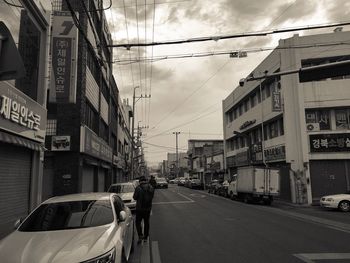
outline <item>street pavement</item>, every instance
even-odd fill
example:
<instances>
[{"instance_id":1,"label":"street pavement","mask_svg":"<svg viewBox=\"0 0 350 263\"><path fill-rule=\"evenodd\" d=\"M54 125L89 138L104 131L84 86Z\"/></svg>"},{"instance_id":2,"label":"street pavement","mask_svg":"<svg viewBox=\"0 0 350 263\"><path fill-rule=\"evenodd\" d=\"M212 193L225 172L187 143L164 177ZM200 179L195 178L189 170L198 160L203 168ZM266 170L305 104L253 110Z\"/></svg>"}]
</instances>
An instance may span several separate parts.
<instances>
[{"instance_id":1,"label":"street pavement","mask_svg":"<svg viewBox=\"0 0 350 263\"><path fill-rule=\"evenodd\" d=\"M300 262L341 263L350 262L350 213L343 213L336 211L325 210L318 207L310 207L289 205L282 202L277 202L271 206L266 206L254 204L246 204L210 194L204 191L193 190L175 185L169 185L169 189L156 189L151 219L151 227L150 240L139 245L135 244L135 249L130 262L135 263L171 263L242 262L246 263L255 262Z\"/></svg>"}]
</instances>

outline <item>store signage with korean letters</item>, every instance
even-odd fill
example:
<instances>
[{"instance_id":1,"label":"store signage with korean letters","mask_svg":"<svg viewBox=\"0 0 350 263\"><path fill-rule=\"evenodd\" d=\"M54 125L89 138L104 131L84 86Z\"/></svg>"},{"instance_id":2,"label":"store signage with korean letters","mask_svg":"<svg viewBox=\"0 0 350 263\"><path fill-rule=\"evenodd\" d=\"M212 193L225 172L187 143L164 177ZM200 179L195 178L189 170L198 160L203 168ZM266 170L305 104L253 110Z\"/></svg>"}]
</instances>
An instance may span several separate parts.
<instances>
[{"instance_id":1,"label":"store signage with korean letters","mask_svg":"<svg viewBox=\"0 0 350 263\"><path fill-rule=\"evenodd\" d=\"M321 134L309 135L310 143L310 151L313 152L346 152L350 151L350 133L336 133L334 134Z\"/></svg>"},{"instance_id":2,"label":"store signage with korean letters","mask_svg":"<svg viewBox=\"0 0 350 263\"><path fill-rule=\"evenodd\" d=\"M112 149L102 138L98 137L95 133L85 126L81 126L81 141L82 139L81 147L80 151L97 158L106 161L110 163L112 163L113 159L113 154Z\"/></svg>"},{"instance_id":3,"label":"store signage with korean letters","mask_svg":"<svg viewBox=\"0 0 350 263\"><path fill-rule=\"evenodd\" d=\"M76 99L76 85L77 63L77 54L78 30L75 26L70 12L55 11L53 14L52 37L52 70L51 79L50 98L50 102L65 103L75 103Z\"/></svg>"},{"instance_id":4,"label":"store signage with korean letters","mask_svg":"<svg viewBox=\"0 0 350 263\"><path fill-rule=\"evenodd\" d=\"M5 82L0 82L0 129L4 129L30 139L40 142L45 142L46 117L46 109L23 93Z\"/></svg>"},{"instance_id":5,"label":"store signage with korean letters","mask_svg":"<svg viewBox=\"0 0 350 263\"><path fill-rule=\"evenodd\" d=\"M278 112L282 111L281 95L280 91L273 91L272 94L272 111L274 112Z\"/></svg>"},{"instance_id":6,"label":"store signage with korean letters","mask_svg":"<svg viewBox=\"0 0 350 263\"><path fill-rule=\"evenodd\" d=\"M52 136L51 145L51 151L70 151L71 139L71 137L69 136Z\"/></svg>"},{"instance_id":7,"label":"store signage with korean letters","mask_svg":"<svg viewBox=\"0 0 350 263\"><path fill-rule=\"evenodd\" d=\"M285 145L277 145L279 146L275 146L267 148L264 151L265 160L268 161L285 160L286 156L285 149Z\"/></svg>"}]
</instances>

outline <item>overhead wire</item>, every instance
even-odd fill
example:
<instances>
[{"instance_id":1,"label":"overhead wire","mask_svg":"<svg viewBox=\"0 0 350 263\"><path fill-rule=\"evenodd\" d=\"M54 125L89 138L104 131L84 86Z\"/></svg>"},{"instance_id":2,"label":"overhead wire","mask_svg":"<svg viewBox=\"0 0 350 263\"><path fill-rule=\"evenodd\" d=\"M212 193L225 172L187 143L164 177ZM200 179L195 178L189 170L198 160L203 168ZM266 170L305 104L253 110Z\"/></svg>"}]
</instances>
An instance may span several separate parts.
<instances>
[{"instance_id":1,"label":"overhead wire","mask_svg":"<svg viewBox=\"0 0 350 263\"><path fill-rule=\"evenodd\" d=\"M346 22L341 22L321 24L310 25L297 27L274 29L262 31L257 31L249 32L224 35L201 37L185 39L173 40L164 41L160 42L142 43L114 44L110 46L115 48L122 47L129 49L132 47L146 46L169 45L191 43L195 42L216 41L228 39L248 37L265 36L275 34L297 31L320 29L332 27L336 27L350 25L350 21L344 21Z\"/></svg>"}]
</instances>

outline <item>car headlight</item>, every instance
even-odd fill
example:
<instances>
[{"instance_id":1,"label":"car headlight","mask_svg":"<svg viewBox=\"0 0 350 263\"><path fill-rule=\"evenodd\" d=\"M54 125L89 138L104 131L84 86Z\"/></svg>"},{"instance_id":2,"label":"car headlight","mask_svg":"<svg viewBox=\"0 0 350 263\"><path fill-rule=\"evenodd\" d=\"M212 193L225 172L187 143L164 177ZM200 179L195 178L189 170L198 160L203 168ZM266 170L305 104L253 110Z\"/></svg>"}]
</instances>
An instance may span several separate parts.
<instances>
[{"instance_id":1,"label":"car headlight","mask_svg":"<svg viewBox=\"0 0 350 263\"><path fill-rule=\"evenodd\" d=\"M335 200L332 198L327 198L326 201L333 202Z\"/></svg>"},{"instance_id":2,"label":"car headlight","mask_svg":"<svg viewBox=\"0 0 350 263\"><path fill-rule=\"evenodd\" d=\"M91 259L80 263L113 263L115 260L115 255L116 251L114 247L113 249L112 249L106 253L102 255L92 259Z\"/></svg>"}]
</instances>

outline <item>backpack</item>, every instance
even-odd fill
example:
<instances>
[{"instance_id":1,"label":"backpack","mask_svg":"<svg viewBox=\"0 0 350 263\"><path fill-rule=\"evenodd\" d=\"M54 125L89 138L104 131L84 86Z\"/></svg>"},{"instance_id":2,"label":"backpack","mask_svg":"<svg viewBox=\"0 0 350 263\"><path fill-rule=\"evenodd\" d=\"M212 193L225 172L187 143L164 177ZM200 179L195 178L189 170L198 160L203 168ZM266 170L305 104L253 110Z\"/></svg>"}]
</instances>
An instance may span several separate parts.
<instances>
[{"instance_id":1,"label":"backpack","mask_svg":"<svg viewBox=\"0 0 350 263\"><path fill-rule=\"evenodd\" d=\"M141 208L146 209L151 208L152 206L152 202L154 191L152 187L148 184L144 186L140 186L141 190L141 196L140 194L141 200Z\"/></svg>"}]
</instances>

